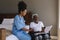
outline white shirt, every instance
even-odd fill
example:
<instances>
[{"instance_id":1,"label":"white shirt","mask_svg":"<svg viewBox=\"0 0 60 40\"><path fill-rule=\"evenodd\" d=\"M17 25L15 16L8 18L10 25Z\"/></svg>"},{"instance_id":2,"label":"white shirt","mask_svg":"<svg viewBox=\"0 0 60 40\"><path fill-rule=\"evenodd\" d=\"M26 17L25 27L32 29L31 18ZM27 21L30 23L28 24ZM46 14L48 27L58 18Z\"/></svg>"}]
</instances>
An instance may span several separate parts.
<instances>
[{"instance_id":1,"label":"white shirt","mask_svg":"<svg viewBox=\"0 0 60 40\"><path fill-rule=\"evenodd\" d=\"M42 21L39 21L37 25L35 22L31 22L30 24L30 28L32 28L35 32L38 31L42 31L42 27L44 27L44 25Z\"/></svg>"}]
</instances>

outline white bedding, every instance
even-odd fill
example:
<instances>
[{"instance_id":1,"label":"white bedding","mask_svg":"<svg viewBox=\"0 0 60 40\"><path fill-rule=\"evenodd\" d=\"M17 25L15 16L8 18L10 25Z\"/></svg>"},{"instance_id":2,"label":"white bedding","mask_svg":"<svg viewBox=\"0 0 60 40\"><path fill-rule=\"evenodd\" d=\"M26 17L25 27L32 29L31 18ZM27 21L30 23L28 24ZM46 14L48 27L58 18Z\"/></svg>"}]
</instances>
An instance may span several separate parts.
<instances>
[{"instance_id":1,"label":"white bedding","mask_svg":"<svg viewBox=\"0 0 60 40\"><path fill-rule=\"evenodd\" d=\"M14 18L9 18L11 19L7 18L6 19L5 17L3 21L1 25L0 23L0 28L4 28L8 30L12 30Z\"/></svg>"},{"instance_id":2,"label":"white bedding","mask_svg":"<svg viewBox=\"0 0 60 40\"><path fill-rule=\"evenodd\" d=\"M13 25L6 25L0 24L0 28L4 28L8 30L12 30Z\"/></svg>"},{"instance_id":3,"label":"white bedding","mask_svg":"<svg viewBox=\"0 0 60 40\"><path fill-rule=\"evenodd\" d=\"M6 40L20 40L14 35L12 34L8 36L7 35Z\"/></svg>"}]
</instances>

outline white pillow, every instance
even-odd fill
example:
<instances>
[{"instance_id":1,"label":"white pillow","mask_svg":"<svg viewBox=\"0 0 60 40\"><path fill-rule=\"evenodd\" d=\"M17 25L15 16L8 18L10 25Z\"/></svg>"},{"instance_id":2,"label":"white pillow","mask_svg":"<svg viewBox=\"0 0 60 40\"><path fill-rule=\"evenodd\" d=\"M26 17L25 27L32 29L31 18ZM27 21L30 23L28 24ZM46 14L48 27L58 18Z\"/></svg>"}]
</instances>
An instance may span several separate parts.
<instances>
[{"instance_id":1,"label":"white pillow","mask_svg":"<svg viewBox=\"0 0 60 40\"><path fill-rule=\"evenodd\" d=\"M13 24L14 18L5 18L2 23L2 24L6 25L7 24L8 25Z\"/></svg>"}]
</instances>

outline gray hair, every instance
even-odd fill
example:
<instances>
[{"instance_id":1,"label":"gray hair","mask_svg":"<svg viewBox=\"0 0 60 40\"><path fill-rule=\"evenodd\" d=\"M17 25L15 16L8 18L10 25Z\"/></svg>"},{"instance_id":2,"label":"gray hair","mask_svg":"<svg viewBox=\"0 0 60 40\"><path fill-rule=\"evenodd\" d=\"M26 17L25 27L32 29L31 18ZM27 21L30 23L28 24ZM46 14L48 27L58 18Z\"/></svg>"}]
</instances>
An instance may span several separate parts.
<instances>
[{"instance_id":1,"label":"gray hair","mask_svg":"<svg viewBox=\"0 0 60 40\"><path fill-rule=\"evenodd\" d=\"M35 16L39 17L38 14L34 14L33 13L32 18Z\"/></svg>"}]
</instances>

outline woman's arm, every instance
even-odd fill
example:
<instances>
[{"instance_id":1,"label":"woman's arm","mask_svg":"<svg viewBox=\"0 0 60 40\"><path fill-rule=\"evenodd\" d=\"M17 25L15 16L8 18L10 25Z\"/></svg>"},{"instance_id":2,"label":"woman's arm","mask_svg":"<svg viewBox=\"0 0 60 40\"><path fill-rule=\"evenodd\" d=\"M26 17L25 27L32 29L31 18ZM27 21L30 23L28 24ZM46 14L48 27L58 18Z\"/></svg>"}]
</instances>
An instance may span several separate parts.
<instances>
[{"instance_id":1,"label":"woman's arm","mask_svg":"<svg viewBox=\"0 0 60 40\"><path fill-rule=\"evenodd\" d=\"M29 32L34 30L32 29L30 29L23 28L21 29L25 31L29 31Z\"/></svg>"}]
</instances>

